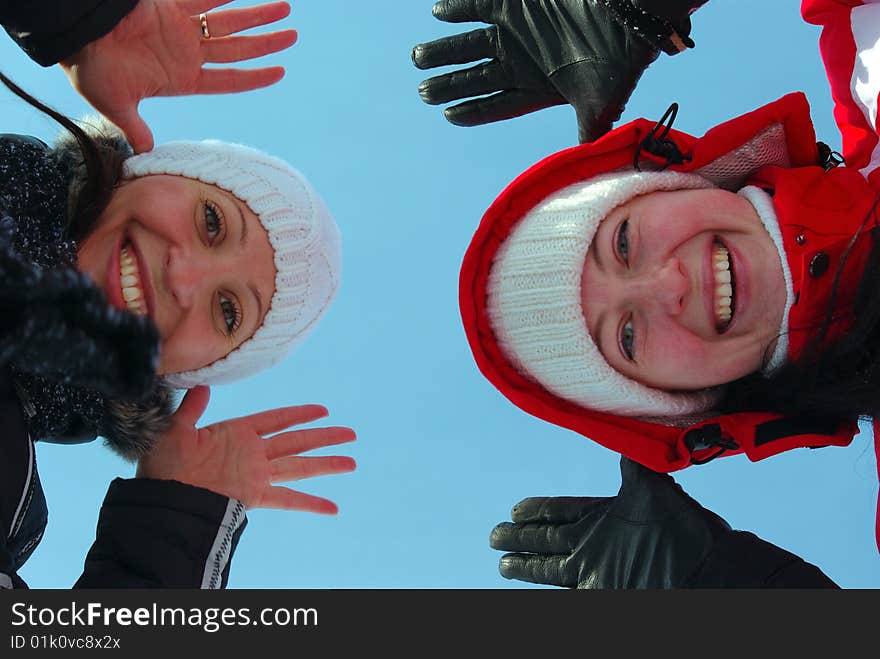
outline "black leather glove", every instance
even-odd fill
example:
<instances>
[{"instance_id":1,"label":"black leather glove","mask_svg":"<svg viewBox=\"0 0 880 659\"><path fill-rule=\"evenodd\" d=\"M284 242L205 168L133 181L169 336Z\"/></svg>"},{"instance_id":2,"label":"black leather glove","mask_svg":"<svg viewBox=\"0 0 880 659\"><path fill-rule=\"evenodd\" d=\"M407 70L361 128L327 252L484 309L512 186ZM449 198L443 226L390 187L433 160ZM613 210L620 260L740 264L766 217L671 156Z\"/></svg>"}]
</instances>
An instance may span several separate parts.
<instances>
[{"instance_id":1,"label":"black leather glove","mask_svg":"<svg viewBox=\"0 0 880 659\"><path fill-rule=\"evenodd\" d=\"M836 587L818 568L750 533L733 531L721 517L697 504L669 475L656 473L626 458L621 459L622 484L617 497L541 497L524 499L512 509L513 523L498 524L490 535L491 547L510 552L500 559L500 571L503 577L541 584L590 589L717 587Z\"/></svg>"},{"instance_id":2,"label":"black leather glove","mask_svg":"<svg viewBox=\"0 0 880 659\"><path fill-rule=\"evenodd\" d=\"M432 105L487 94L492 95L448 107L444 115L454 125L471 126L512 118L555 105L569 103L576 109L580 142L592 141L608 131L621 114L643 70L658 57L660 49L673 53L693 45L688 36L690 29L689 13L707 0L442 0L433 6L434 17L447 22L482 21L492 26L418 45L412 51L413 62L420 69L472 62L486 58L491 61L428 79L418 87L422 99Z\"/></svg>"},{"instance_id":3,"label":"black leather glove","mask_svg":"<svg viewBox=\"0 0 880 659\"><path fill-rule=\"evenodd\" d=\"M0 235L0 363L11 362L23 372L63 383L95 390L109 396L135 400L153 392L159 352L159 334L149 320L110 306L104 295L87 276L72 269L43 270L22 259Z\"/></svg>"}]
</instances>

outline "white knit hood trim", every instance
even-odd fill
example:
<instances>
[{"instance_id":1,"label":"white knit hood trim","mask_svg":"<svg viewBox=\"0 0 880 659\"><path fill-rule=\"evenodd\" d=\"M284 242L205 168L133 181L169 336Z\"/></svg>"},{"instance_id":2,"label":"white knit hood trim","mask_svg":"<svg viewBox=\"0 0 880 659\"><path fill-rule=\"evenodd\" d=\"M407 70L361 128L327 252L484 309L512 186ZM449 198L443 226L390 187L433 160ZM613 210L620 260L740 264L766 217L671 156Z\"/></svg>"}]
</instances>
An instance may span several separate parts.
<instances>
[{"instance_id":1,"label":"white knit hood trim","mask_svg":"<svg viewBox=\"0 0 880 659\"><path fill-rule=\"evenodd\" d=\"M775 246L780 262L783 274L786 292L786 301L783 312L776 345L770 358L762 370L762 374L766 377L771 377L774 372L785 363L788 357L788 320L794 296L792 278L785 251L781 231L772 198L763 190L755 186L746 186L737 193L748 200L754 208Z\"/></svg>"}]
</instances>

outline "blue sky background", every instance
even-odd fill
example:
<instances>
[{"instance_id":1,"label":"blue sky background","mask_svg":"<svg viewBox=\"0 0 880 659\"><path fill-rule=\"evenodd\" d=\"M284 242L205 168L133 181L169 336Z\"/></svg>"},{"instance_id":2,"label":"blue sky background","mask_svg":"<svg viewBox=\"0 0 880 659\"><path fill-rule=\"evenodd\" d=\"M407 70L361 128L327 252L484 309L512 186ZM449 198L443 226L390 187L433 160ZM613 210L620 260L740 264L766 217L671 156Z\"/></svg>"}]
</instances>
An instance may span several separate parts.
<instances>
[{"instance_id":1,"label":"blue sky background","mask_svg":"<svg viewBox=\"0 0 880 659\"><path fill-rule=\"evenodd\" d=\"M528 416L504 399L477 371L464 338L457 305L457 278L462 255L484 210L509 181L540 158L577 142L573 110L564 106L496 125L466 129L447 124L440 110L423 104L415 90L425 75L410 64L412 45L478 26L444 24L432 18L430 0L351 2L339 0L300 0L283 24L299 30L300 40L291 50L267 59L287 67L285 80L271 88L243 95L148 100L140 107L157 140L217 138L251 145L288 160L312 179L334 213L343 235L344 269L340 296L313 334L281 366L242 383L214 388L205 423L287 404L322 403L332 412L326 424L353 426L360 439L343 450L359 461L356 473L302 481L301 490L332 498L340 507L338 518L282 511L253 511L233 563L229 586L236 588L526 588L497 574L499 553L488 548L488 533L522 497L533 495L615 495L619 486L618 456L583 437ZM846 448L800 449L755 464L740 455L676 473L676 478L692 496L739 528L749 530L814 562L843 587L880 587L880 563L873 533L878 484L869 430ZM699 135L716 124L799 89L810 98L818 138L837 148L840 140L817 47L818 29L801 22L797 0L713 0L693 17L696 49L674 58L663 56L647 70L622 119L659 118L672 100L681 104L675 128ZM20 573L32 587L68 587L79 576L108 481L135 471L96 442L85 446L38 445L38 461L51 512L44 540ZM5 38L0 39L2 70L38 97L74 118L90 111L58 69L40 69ZM1 130L54 138L56 125L11 95L0 90Z\"/></svg>"}]
</instances>

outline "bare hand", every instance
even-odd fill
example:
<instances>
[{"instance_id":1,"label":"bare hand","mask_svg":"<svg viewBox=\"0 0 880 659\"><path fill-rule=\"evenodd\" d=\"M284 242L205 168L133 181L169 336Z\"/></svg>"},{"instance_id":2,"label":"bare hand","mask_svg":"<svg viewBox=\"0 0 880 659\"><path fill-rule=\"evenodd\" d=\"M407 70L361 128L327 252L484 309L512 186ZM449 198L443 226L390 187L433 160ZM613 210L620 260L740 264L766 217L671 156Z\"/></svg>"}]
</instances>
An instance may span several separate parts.
<instances>
[{"instance_id":1,"label":"bare hand","mask_svg":"<svg viewBox=\"0 0 880 659\"><path fill-rule=\"evenodd\" d=\"M243 502L247 508L272 508L334 514L338 512L337 506L329 500L271 484L353 471L356 465L352 458L342 456L302 457L297 454L317 448L354 441L356 435L352 429L343 427L318 428L279 432L291 426L316 420L329 414L323 406L309 405L279 408L198 428L194 426L206 409L210 395L209 387L197 387L188 392L173 417L171 427L152 451L139 462L136 477L174 480L211 490Z\"/></svg>"},{"instance_id":2,"label":"bare hand","mask_svg":"<svg viewBox=\"0 0 880 659\"><path fill-rule=\"evenodd\" d=\"M296 42L296 30L285 30L250 36L230 36L241 31L279 21L290 13L288 2L273 2L246 8L207 12L232 0L140 0L135 8L105 36L87 45L71 57L60 63L75 89L95 108L119 127L136 152L149 151L153 146L153 138L150 130L138 113L138 103L147 97L195 94L237 93L264 87L278 82L284 76L284 68L277 66L247 70L238 68L204 68L204 63L230 63L251 59L284 50ZM207 13L210 39L203 39L199 13Z\"/></svg>"}]
</instances>

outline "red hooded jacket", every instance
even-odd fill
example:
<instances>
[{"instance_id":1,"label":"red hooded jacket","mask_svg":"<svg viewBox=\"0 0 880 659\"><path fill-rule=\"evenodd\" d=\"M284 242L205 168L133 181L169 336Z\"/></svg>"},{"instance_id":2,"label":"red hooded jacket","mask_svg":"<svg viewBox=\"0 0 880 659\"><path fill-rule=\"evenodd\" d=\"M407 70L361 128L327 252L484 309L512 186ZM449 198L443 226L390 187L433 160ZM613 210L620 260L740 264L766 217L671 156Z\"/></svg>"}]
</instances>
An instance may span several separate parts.
<instances>
[{"instance_id":1,"label":"red hooded jacket","mask_svg":"<svg viewBox=\"0 0 880 659\"><path fill-rule=\"evenodd\" d=\"M795 359L825 317L835 274L848 247L851 251L841 270L829 340L846 330L851 305L871 247L868 230L875 227L874 209L878 197L880 153L876 114L880 90L857 84L865 59L857 55L880 37L880 5L860 0L804 0L802 10L805 20L824 26L820 43L835 102L835 116L842 130L845 166L834 167L826 148L818 146L805 96L798 92L711 129L700 139L670 128L665 136L685 158L671 165L668 152L657 148L657 124L642 119L620 126L598 140L551 155L522 174L507 187L486 212L465 254L460 277L460 306L466 334L479 369L509 400L530 414L586 436L657 471L673 471L723 455L744 453L754 461L794 448L849 444L858 430L857 419L819 424L771 413L744 412L715 416L686 427L670 426L593 411L559 398L516 370L500 349L487 315L486 292L489 271L499 247L519 220L542 199L572 184L603 173L638 166L643 169L662 167L699 174L732 192L748 184L759 185L772 195L794 288L793 302L789 315L789 358ZM878 506L877 538L880 547L880 510Z\"/></svg>"}]
</instances>

